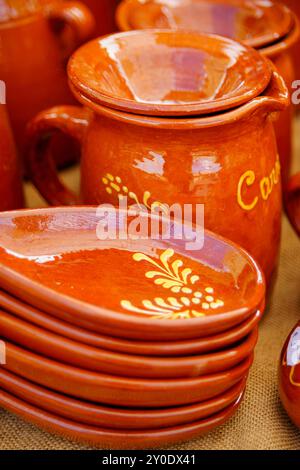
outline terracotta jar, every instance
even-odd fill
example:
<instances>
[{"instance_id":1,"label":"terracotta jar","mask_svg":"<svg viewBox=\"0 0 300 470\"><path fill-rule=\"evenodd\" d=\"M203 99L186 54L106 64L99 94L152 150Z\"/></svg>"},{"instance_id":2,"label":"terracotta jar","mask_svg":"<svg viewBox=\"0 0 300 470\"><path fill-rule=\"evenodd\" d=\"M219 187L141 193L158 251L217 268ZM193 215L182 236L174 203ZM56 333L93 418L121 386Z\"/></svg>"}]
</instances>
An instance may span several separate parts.
<instances>
[{"instance_id":1,"label":"terracotta jar","mask_svg":"<svg viewBox=\"0 0 300 470\"><path fill-rule=\"evenodd\" d=\"M289 184L287 188L285 202L286 202L287 212L291 223L295 229L296 233L300 236L300 172L290 179Z\"/></svg>"},{"instance_id":2,"label":"terracotta jar","mask_svg":"<svg viewBox=\"0 0 300 470\"><path fill-rule=\"evenodd\" d=\"M97 204L105 202L117 204L124 196L128 196L128 204L142 204L148 208L166 203L194 204L205 204L205 226L245 247L261 264L270 284L276 269L281 227L281 198L280 167L271 117L288 105L288 92L282 79L269 62L254 50L228 39L195 33L156 30L123 33L88 43L76 52L69 64L69 78L75 96L85 107L57 107L39 114L31 123L28 134L28 159L33 181L43 196L53 205L78 203ZM53 129L64 131L82 143L82 192L80 201L60 183L42 143Z\"/></svg>"},{"instance_id":3,"label":"terracotta jar","mask_svg":"<svg viewBox=\"0 0 300 470\"><path fill-rule=\"evenodd\" d=\"M91 11L95 17L96 23L95 37L105 35L116 31L117 29L115 21L115 11L120 0L82 0L87 6Z\"/></svg>"},{"instance_id":4,"label":"terracotta jar","mask_svg":"<svg viewBox=\"0 0 300 470\"><path fill-rule=\"evenodd\" d=\"M201 32L219 34L242 42L257 49L264 55L272 60L285 80L291 92L293 92L292 84L295 78L291 49L299 37L299 27L295 15L283 5L271 1L263 2L252 0L201 0L179 0L172 2L165 0L123 0L118 9L116 18L118 26L121 31L126 31L134 29L162 28L173 29L191 29ZM282 168L283 184L287 183L291 165L292 147L292 120L294 108L290 107L280 117L275 126Z\"/></svg>"},{"instance_id":5,"label":"terracotta jar","mask_svg":"<svg viewBox=\"0 0 300 470\"><path fill-rule=\"evenodd\" d=\"M38 112L50 106L61 103L72 104L74 100L69 90L65 68L66 60L76 47L90 36L94 26L94 21L88 9L78 2L63 2L46 0L2 0L0 14L0 78L6 83L7 93L7 104L13 131L19 151L23 153L25 128L29 120ZM57 157L63 159L67 146L60 150L61 157ZM69 30L67 35L63 33L63 25L67 25Z\"/></svg>"},{"instance_id":6,"label":"terracotta jar","mask_svg":"<svg viewBox=\"0 0 300 470\"><path fill-rule=\"evenodd\" d=\"M21 177L19 169L17 154L7 114L6 108L4 104L0 104L0 182L1 180L0 189L0 211L4 211L22 208L24 205Z\"/></svg>"},{"instance_id":7,"label":"terracotta jar","mask_svg":"<svg viewBox=\"0 0 300 470\"><path fill-rule=\"evenodd\" d=\"M300 427L300 322L297 324L290 334L283 348L280 360L279 377L279 390L282 403L288 414L296 426Z\"/></svg>"}]
</instances>

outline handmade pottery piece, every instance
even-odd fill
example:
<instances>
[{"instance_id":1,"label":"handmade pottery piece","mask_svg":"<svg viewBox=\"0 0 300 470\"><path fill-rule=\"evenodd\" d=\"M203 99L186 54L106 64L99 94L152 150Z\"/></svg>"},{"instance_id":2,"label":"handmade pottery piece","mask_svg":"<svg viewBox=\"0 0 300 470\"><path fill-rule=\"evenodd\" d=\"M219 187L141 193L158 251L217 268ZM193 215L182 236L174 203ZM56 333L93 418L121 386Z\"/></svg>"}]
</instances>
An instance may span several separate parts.
<instances>
[{"instance_id":1,"label":"handmade pottery piece","mask_svg":"<svg viewBox=\"0 0 300 470\"><path fill-rule=\"evenodd\" d=\"M283 348L280 360L279 383L279 390L282 403L288 414L296 426L300 427L300 322L297 324L290 334Z\"/></svg>"},{"instance_id":2,"label":"handmade pottery piece","mask_svg":"<svg viewBox=\"0 0 300 470\"><path fill-rule=\"evenodd\" d=\"M98 428L81 424L74 421L70 421L49 413L31 405L9 394L0 389L0 406L24 419L49 431L60 434L65 437L85 442L103 447L124 449L125 446L130 449L159 447L181 441L190 439L208 432L227 421L233 414L239 406L243 397L242 393L235 403L219 413L217 413L206 419L194 422L186 425L163 429L151 430L141 430L137 431L127 430L120 431Z\"/></svg>"},{"instance_id":3,"label":"handmade pottery piece","mask_svg":"<svg viewBox=\"0 0 300 470\"><path fill-rule=\"evenodd\" d=\"M297 234L300 236L300 172L291 178L287 187L285 200L287 211L290 221L294 228Z\"/></svg>"},{"instance_id":4,"label":"handmade pottery piece","mask_svg":"<svg viewBox=\"0 0 300 470\"><path fill-rule=\"evenodd\" d=\"M0 211L4 211L18 209L24 207L24 201L20 169L13 137L8 119L6 108L4 104L0 104L0 183Z\"/></svg>"},{"instance_id":5,"label":"handmade pottery piece","mask_svg":"<svg viewBox=\"0 0 300 470\"><path fill-rule=\"evenodd\" d=\"M0 309L0 327L1 335L13 343L29 349L46 357L89 370L127 377L158 378L164 379L171 378L186 378L202 376L228 370L240 363L253 353L258 337L257 328L243 341L219 352L197 356L191 356L179 358L155 358L148 356L136 356L111 352L98 348L87 346L49 332L18 319Z\"/></svg>"},{"instance_id":6,"label":"handmade pottery piece","mask_svg":"<svg viewBox=\"0 0 300 470\"><path fill-rule=\"evenodd\" d=\"M190 204L195 214L195 204L205 204L205 227L236 242L251 253L263 269L270 289L275 278L281 231L281 206L280 167L272 121L275 111L284 110L288 103L288 91L282 79L274 70L270 83L264 92L249 101L226 112L209 114L208 110L220 109L245 100L254 93L245 85L241 85L241 78L249 65L254 75L253 64L266 85L270 64L253 50L226 39L192 33L169 31L138 31L115 35L101 40L91 42L78 50L69 63L69 77L74 93L87 108L60 107L44 112L31 122L28 134L28 160L33 182L48 202L53 205L78 204L78 199L59 182L43 145L50 129L58 129L71 135L82 143L82 202L88 204L117 203L127 198L128 205L137 204L145 208ZM144 107L154 113L205 113L196 117L158 117L134 114L107 107L108 105L141 113ZM206 46L212 42L214 52L210 54ZM234 58L234 65L228 69L229 61ZM99 73L108 79L98 81ZM109 52L115 49L119 51L115 56ZM192 62L196 67L184 66ZM158 79L152 79L153 72ZM135 46L143 43L143 48Z\"/></svg>"},{"instance_id":7,"label":"handmade pottery piece","mask_svg":"<svg viewBox=\"0 0 300 470\"><path fill-rule=\"evenodd\" d=\"M123 0L118 9L116 17L119 29L126 31L134 29L142 29L157 28L193 30L200 32L219 34L242 42L257 49L264 55L272 60L289 87L290 92L294 92L293 83L296 77L292 59L292 48L299 38L299 26L295 16L290 10L280 3L270 1L264 2L249 0L245 1L241 0L179 0L173 3L166 0ZM282 167L283 181L286 185L291 165L292 145L292 124L293 106L281 115L275 126Z\"/></svg>"},{"instance_id":8,"label":"handmade pottery piece","mask_svg":"<svg viewBox=\"0 0 300 470\"><path fill-rule=\"evenodd\" d=\"M262 306L265 290L263 275L254 261L248 254L230 242L209 232L204 232L203 248L190 252L184 242L175 237L175 231L178 227L190 243L192 239L187 225L172 222L173 228L167 239L139 237L133 239L124 227L124 219L130 228L137 218L126 211L106 207L105 211L116 231L115 239L99 240L99 225L104 219L95 207L44 209L12 212L0 215L0 283L1 287L38 308L66 321L94 331L114 336L147 340L178 340L193 339L221 333L248 319ZM142 211L139 215L139 222L148 228L150 222L154 223L155 215Z\"/></svg>"},{"instance_id":9,"label":"handmade pottery piece","mask_svg":"<svg viewBox=\"0 0 300 470\"><path fill-rule=\"evenodd\" d=\"M42 357L7 342L4 336L6 347L6 363L1 367L19 376L43 386L70 396L98 403L124 407L141 408L158 408L192 404L211 399L227 391L242 380L248 373L253 361L253 355L237 366L227 371L195 378L183 379L168 379L164 380L128 378L105 374L101 374L70 366Z\"/></svg>"},{"instance_id":10,"label":"handmade pottery piece","mask_svg":"<svg viewBox=\"0 0 300 470\"><path fill-rule=\"evenodd\" d=\"M144 410L135 410L116 408L111 408L77 400L51 391L36 385L23 379L0 368L0 387L6 391L34 406L38 406L44 410L62 417L85 424L101 427L116 429L161 429L167 427L176 426L189 423L206 418L222 410L235 402L244 390L246 385L246 379L244 379L238 384L228 391L212 400L189 406L172 408Z\"/></svg>"},{"instance_id":11,"label":"handmade pottery piece","mask_svg":"<svg viewBox=\"0 0 300 470\"><path fill-rule=\"evenodd\" d=\"M120 0L82 0L90 10L93 14L96 21L95 36L96 37L111 33L116 31L117 29L115 22L115 11L118 4Z\"/></svg>"},{"instance_id":12,"label":"handmade pottery piece","mask_svg":"<svg viewBox=\"0 0 300 470\"><path fill-rule=\"evenodd\" d=\"M133 341L105 336L74 326L69 323L63 322L40 311L0 290L0 306L9 312L29 322L67 338L92 346L108 350L138 355L159 356L184 356L218 351L239 342L252 332L261 319L264 311L264 304L259 310L247 320L236 327L218 335L210 336L196 340L185 341L151 342L145 342L138 340Z\"/></svg>"},{"instance_id":13,"label":"handmade pottery piece","mask_svg":"<svg viewBox=\"0 0 300 470\"><path fill-rule=\"evenodd\" d=\"M48 107L56 104L65 103L73 104L74 100L68 88L65 66L66 60L76 47L89 38L94 26L94 21L88 9L78 2L68 2L48 1L46 6L41 0L22 1L16 0L3 0L1 4L0 17L0 39L1 43L0 64L0 76L6 85L8 110L17 146L21 154L23 153L25 128L29 120L39 112ZM61 150L57 143L62 160L68 160L64 152L68 147L68 142L60 140ZM72 33L68 35L68 42L63 41L62 25L68 26Z\"/></svg>"}]
</instances>

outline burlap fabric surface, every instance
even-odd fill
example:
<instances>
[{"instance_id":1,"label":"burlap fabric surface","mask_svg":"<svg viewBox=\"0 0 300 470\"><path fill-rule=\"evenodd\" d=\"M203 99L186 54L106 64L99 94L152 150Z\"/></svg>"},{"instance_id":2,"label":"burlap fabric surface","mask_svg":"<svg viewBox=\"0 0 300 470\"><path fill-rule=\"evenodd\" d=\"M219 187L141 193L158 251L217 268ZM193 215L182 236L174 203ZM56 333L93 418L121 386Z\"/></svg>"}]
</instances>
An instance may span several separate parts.
<instances>
[{"instance_id":1,"label":"burlap fabric surface","mask_svg":"<svg viewBox=\"0 0 300 470\"><path fill-rule=\"evenodd\" d=\"M234 417L227 423L208 435L195 440L171 447L179 450L211 450L216 449L259 450L270 449L291 450L300 449L300 431L295 428L283 410L279 400L277 386L277 371L280 352L283 344L289 332L300 317L300 242L294 234L286 220L284 219L282 252L279 279L274 296L272 307L264 319L260 327L260 336L257 348L255 361L249 379L246 395L243 403ZM44 432L24 422L3 410L0 410L0 450L65 450L90 449L90 448ZM28 195L31 205L36 207L40 203L30 188L28 188ZM78 175L72 172L66 176L76 187L78 180Z\"/></svg>"}]
</instances>

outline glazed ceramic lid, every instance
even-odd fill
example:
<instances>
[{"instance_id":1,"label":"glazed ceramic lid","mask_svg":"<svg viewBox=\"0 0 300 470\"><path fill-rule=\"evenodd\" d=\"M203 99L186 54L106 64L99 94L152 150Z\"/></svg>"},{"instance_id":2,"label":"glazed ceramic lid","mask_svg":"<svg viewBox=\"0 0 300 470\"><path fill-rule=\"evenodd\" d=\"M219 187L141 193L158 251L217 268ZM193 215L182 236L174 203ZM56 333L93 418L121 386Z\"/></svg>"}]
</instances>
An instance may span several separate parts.
<instances>
[{"instance_id":1,"label":"glazed ceramic lid","mask_svg":"<svg viewBox=\"0 0 300 470\"><path fill-rule=\"evenodd\" d=\"M123 0L119 8L117 15L118 24L121 30L146 29L156 28L187 29L203 32L217 34L237 40L256 48L265 47L287 35L291 30L294 23L293 16L288 8L278 2L276 3L269 0L263 1L245 0Z\"/></svg>"},{"instance_id":2,"label":"glazed ceramic lid","mask_svg":"<svg viewBox=\"0 0 300 470\"><path fill-rule=\"evenodd\" d=\"M0 22L7 22L21 19L32 15L36 13L46 4L46 0L0 0ZM47 2L50 3L50 0Z\"/></svg>"},{"instance_id":3,"label":"glazed ceramic lid","mask_svg":"<svg viewBox=\"0 0 300 470\"><path fill-rule=\"evenodd\" d=\"M123 337L139 337L142 331L145 339L183 339L196 338L228 329L246 319L259 308L264 298L265 288L262 274L250 256L231 243L209 232L204 233L204 248L191 251L187 240L194 235L185 225L186 240L176 240L176 231L183 226L172 225L169 240L135 239L122 229L126 213L107 208L110 226L115 227L119 236L115 239L99 240L99 226L101 218L94 208L58 208L32 211L19 211L0 214L0 285L24 300L72 323L76 323L93 330ZM144 211L141 216L144 225L154 218ZM134 219L128 216L128 227Z\"/></svg>"},{"instance_id":4,"label":"glazed ceramic lid","mask_svg":"<svg viewBox=\"0 0 300 470\"><path fill-rule=\"evenodd\" d=\"M241 105L262 93L269 83L272 73L269 63L256 51L232 40L217 36L202 34L196 32L149 30L115 34L89 42L75 52L69 63L68 71L71 85L76 95L92 102L132 113L167 116L199 115L218 112Z\"/></svg>"}]
</instances>

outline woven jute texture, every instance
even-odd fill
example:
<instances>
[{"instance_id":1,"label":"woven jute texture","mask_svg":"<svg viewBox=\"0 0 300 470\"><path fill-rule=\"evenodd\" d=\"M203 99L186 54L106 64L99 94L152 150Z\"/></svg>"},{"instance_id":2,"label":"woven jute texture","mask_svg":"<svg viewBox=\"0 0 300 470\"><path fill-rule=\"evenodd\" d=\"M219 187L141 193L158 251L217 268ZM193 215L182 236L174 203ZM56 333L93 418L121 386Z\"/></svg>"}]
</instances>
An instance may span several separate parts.
<instances>
[{"instance_id":1,"label":"woven jute texture","mask_svg":"<svg viewBox=\"0 0 300 470\"><path fill-rule=\"evenodd\" d=\"M299 319L300 315L300 242L294 234L286 220L283 220L283 241L279 277L270 311L266 315L260 327L260 336L256 351L255 361L251 371L245 398L240 408L230 421L208 435L186 443L175 446L170 450L233 450L269 450L273 449L284 450L293 450L300 449L300 433L290 421L280 404L277 386L277 373L279 357L282 346L289 332ZM24 422L3 410L0 410L0 450L65 450L90 449L90 448L44 432ZM39 201L29 187L28 197L32 206L40 205ZM71 172L67 177L76 187L78 174Z\"/></svg>"}]
</instances>

